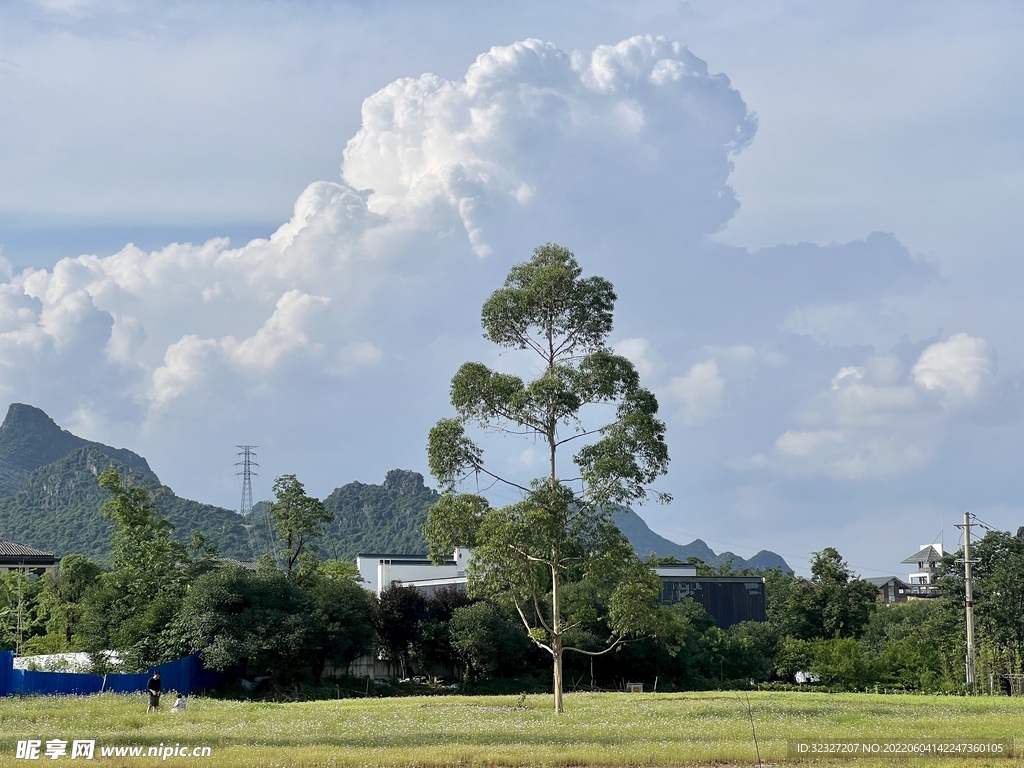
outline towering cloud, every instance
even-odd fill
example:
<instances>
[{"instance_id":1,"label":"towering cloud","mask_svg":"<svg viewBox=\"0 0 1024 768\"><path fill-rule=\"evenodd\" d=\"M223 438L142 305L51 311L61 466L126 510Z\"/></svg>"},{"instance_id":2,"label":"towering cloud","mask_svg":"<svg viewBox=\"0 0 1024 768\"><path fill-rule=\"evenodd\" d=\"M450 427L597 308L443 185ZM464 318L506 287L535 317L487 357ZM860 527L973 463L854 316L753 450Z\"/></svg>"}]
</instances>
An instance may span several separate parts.
<instances>
[{"instance_id":1,"label":"towering cloud","mask_svg":"<svg viewBox=\"0 0 1024 768\"><path fill-rule=\"evenodd\" d=\"M396 81L364 101L362 127L345 148L344 179L355 188L370 190L369 209L381 213L395 211L418 222L436 216L438 205L457 217L479 256L491 253L497 235L511 231L510 223L539 216L552 222L567 217L591 226L605 213L623 221L658 220L658 225L691 238L719 230L739 205L726 179L732 167L727 157L749 144L757 126L725 76L708 74L707 65L680 44L646 35L571 56L548 43L533 39L492 50L476 59L462 82L454 83L433 75Z\"/></svg>"},{"instance_id":2,"label":"towering cloud","mask_svg":"<svg viewBox=\"0 0 1024 768\"><path fill-rule=\"evenodd\" d=\"M0 390L10 399L29 399L47 404L85 401L94 410L128 402L139 415L200 393L207 404L247 390L271 392L275 381L344 375L381 362L389 350L400 355L407 340L431 334L409 326L401 337L372 342L380 315L416 315L400 285L414 275L459 273L469 252L485 257L498 247L520 259L524 249L546 239L552 222L581 228L632 229L641 221L658 220L659 230L692 239L722 227L737 206L727 182L731 155L751 140L756 127L738 93L682 45L653 37L637 37L589 52L569 54L546 42L528 40L482 54L458 83L432 75L396 81L364 101L362 126L344 150L343 183L315 182L298 197L293 217L269 238L232 249L226 240L172 245L149 254L130 245L110 256L86 255L8 277L0 290Z\"/></svg>"}]
</instances>

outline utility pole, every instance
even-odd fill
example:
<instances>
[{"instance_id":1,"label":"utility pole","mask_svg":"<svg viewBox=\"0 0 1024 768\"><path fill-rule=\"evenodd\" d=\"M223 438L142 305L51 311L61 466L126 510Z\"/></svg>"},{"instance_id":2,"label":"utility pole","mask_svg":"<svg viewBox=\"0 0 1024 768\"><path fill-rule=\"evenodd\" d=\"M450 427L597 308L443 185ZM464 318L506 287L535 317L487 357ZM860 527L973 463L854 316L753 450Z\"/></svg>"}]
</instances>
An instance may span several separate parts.
<instances>
[{"instance_id":1,"label":"utility pole","mask_svg":"<svg viewBox=\"0 0 1024 768\"><path fill-rule=\"evenodd\" d=\"M955 526L964 530L964 556L962 560L965 571L965 600L966 622L966 636L965 677L966 685L973 691L975 684L975 654L974 631L974 614L972 564L978 561L971 560L970 553L971 529L973 525L971 512L964 512L964 524Z\"/></svg>"},{"instance_id":2,"label":"utility pole","mask_svg":"<svg viewBox=\"0 0 1024 768\"><path fill-rule=\"evenodd\" d=\"M23 642L23 615L25 566L24 560L21 563L21 568L17 573L19 588L19 596L17 616L17 630L16 655L21 655Z\"/></svg>"}]
</instances>

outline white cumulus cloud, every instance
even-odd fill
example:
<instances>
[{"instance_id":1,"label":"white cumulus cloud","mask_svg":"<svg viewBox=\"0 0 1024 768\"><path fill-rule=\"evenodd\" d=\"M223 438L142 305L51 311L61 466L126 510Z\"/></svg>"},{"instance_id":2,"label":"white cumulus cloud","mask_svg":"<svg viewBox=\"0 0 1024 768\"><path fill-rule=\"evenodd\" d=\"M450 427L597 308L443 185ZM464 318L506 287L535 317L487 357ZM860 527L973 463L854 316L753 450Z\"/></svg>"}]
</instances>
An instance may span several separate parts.
<instances>
[{"instance_id":1,"label":"white cumulus cloud","mask_svg":"<svg viewBox=\"0 0 1024 768\"><path fill-rule=\"evenodd\" d=\"M362 126L344 150L343 176L353 188L370 190L369 210L384 214L398 209L414 220L430 215L440 205L454 212L478 255L490 254L500 221L524 208L535 216L552 207L561 214L577 215L576 206L567 211L564 204L566 194L621 214L635 205L612 180L634 187L646 180L650 193L639 202L651 211L668 213L693 235L716 231L736 211L735 197L725 181L731 169L725 154L739 151L752 139L756 125L725 76L709 74L705 63L680 44L660 37L636 36L615 45L600 46L589 54L567 54L552 44L533 39L489 50L476 60L460 83L431 74L395 81L363 102ZM663 192L665 167L674 167L687 181L673 184L668 197ZM701 206L680 206L681 198L692 197ZM587 209L590 222L598 211Z\"/></svg>"},{"instance_id":2,"label":"white cumulus cloud","mask_svg":"<svg viewBox=\"0 0 1024 768\"><path fill-rule=\"evenodd\" d=\"M935 343L924 350L913 368L914 381L929 390L942 391L951 403L960 403L975 399L984 383L991 378L995 367L993 350L984 339L972 337L965 333L959 333L942 342Z\"/></svg>"},{"instance_id":3,"label":"white cumulus cloud","mask_svg":"<svg viewBox=\"0 0 1024 768\"><path fill-rule=\"evenodd\" d=\"M725 383L719 372L717 361L713 358L696 364L683 376L672 379L669 386L670 395L678 402L681 416L686 423L691 424L713 415L719 408L723 399L725 388Z\"/></svg>"},{"instance_id":4,"label":"white cumulus cloud","mask_svg":"<svg viewBox=\"0 0 1024 768\"><path fill-rule=\"evenodd\" d=\"M641 377L649 377L654 373L655 365L648 340L643 338L628 338L617 342L614 346L615 353L624 357L631 361Z\"/></svg>"},{"instance_id":5,"label":"white cumulus cloud","mask_svg":"<svg viewBox=\"0 0 1024 768\"><path fill-rule=\"evenodd\" d=\"M984 386L995 374L994 352L986 340L963 333L925 347L908 371L895 355L869 355L861 365L841 367L831 380L828 390L820 393L804 412L804 420L814 428L785 430L776 440L773 447L776 467L795 474L824 474L846 479L896 474L922 466L928 459L950 420L981 399ZM750 460L746 466L757 467L772 463L761 453L757 462Z\"/></svg>"}]
</instances>

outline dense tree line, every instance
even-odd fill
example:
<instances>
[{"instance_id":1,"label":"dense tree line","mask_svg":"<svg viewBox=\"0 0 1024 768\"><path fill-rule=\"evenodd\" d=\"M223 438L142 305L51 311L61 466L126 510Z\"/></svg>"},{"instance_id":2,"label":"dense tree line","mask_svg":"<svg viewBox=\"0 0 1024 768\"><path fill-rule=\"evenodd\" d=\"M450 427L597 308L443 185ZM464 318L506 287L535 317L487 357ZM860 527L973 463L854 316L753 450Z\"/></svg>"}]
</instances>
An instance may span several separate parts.
<instances>
[{"instance_id":1,"label":"dense tree line","mask_svg":"<svg viewBox=\"0 0 1024 768\"><path fill-rule=\"evenodd\" d=\"M361 655L388 660L396 679L422 674L452 676L469 685L544 690L550 686L550 660L527 635L512 596L495 593L476 598L451 588L429 596L395 584L377 596L360 586L354 563L320 559L308 535L325 522L324 508L306 500L301 484L291 475L279 481L277 508L271 507L283 547L278 559L268 558L254 571L221 563L200 536L186 546L177 540L146 489L127 485L113 470L99 480L112 497L103 510L113 523L112 555L105 567L77 554L64 557L58 570L39 579L14 572L0 577L0 646L25 654L90 651L99 670L111 662L101 651L116 650L125 669L135 670L198 651L208 666L268 677L280 686L319 680L327 668L340 675ZM651 606L651 629L602 655L566 657L564 680L567 689L620 687L627 680L643 681L663 691L765 683L791 684L797 671L811 673L827 686L852 690L961 691L964 647L962 573L953 554L943 563L939 582L947 594L940 598L883 606L873 586L855 576L836 549L828 548L814 555L810 580L777 571L765 571L768 620L720 628L696 602ZM975 547L979 678L1021 671L1024 652L1024 537L991 531ZM564 640L583 650L604 649L616 634L610 622L614 590L599 579L583 579L563 584L563 610L575 619ZM728 574L729 568L712 569L697 562L701 574Z\"/></svg>"}]
</instances>

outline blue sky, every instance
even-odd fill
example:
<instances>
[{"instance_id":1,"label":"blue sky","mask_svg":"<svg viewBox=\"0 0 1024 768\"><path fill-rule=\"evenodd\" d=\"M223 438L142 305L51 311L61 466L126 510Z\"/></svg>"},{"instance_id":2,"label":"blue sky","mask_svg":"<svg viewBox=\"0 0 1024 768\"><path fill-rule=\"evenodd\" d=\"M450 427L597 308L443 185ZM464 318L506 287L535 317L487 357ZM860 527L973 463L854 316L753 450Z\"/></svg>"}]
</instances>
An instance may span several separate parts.
<instances>
[{"instance_id":1,"label":"blue sky","mask_svg":"<svg viewBox=\"0 0 1024 768\"><path fill-rule=\"evenodd\" d=\"M571 247L587 270L611 278L619 292L615 348L632 358L662 402L674 464L660 487L676 496L673 505L639 510L657 532L684 543L696 537L746 556L763 547L783 553L799 571L811 551L835 545L864 576L903 572L898 560L944 530L947 548L958 542L952 520L969 508L992 526L1013 530L1024 523L1018 465L1021 454L1021 262L1023 9L1016 3L637 2L633 3L217 3L48 0L4 4L0 26L0 400L34 403L77 434L136 450L178 494L237 507L234 444L258 443L265 496L275 475L295 471L319 496L352 479L378 483L393 466L425 471L425 432L445 414L449 376L467 358L528 372L527 363L487 348L477 330L479 306L510 266L546 240ZM531 444L490 444L494 467L528 476L537 467Z\"/></svg>"}]
</instances>

